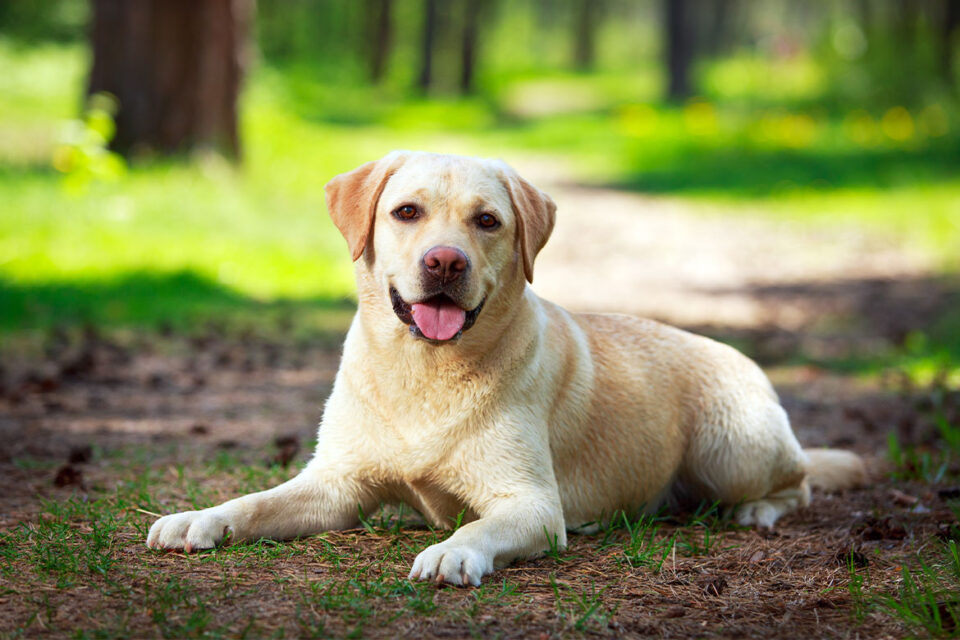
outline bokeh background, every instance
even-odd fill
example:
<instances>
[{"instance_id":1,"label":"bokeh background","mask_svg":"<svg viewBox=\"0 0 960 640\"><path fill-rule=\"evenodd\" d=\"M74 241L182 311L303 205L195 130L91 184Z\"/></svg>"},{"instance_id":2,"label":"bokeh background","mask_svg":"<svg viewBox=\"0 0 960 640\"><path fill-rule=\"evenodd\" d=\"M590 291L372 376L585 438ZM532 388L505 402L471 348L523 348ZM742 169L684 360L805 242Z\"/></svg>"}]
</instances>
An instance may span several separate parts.
<instances>
[{"instance_id":1,"label":"bokeh background","mask_svg":"<svg viewBox=\"0 0 960 640\"><path fill-rule=\"evenodd\" d=\"M352 271L341 240L325 215L322 186L330 177L397 147L498 156L514 164L561 201L561 215L581 226L606 219L602 194L641 194L611 206L640 225L680 216L685 226L673 235L698 238L655 266L643 261L658 245L621 247L616 272L641 274L622 284L643 287L642 270L658 271L657 283L724 268L708 259L714 239L747 261L766 261L736 282L756 285L776 264L781 245L799 252L790 280L903 279L917 297L942 285L960 266L960 116L958 110L958 4L950 0L749 1L559 0L340 0L164 2L157 1L7 0L0 10L0 333L21 344L56 327L187 329L212 318L231 326L281 316L304 332L342 329L352 307ZM941 369L958 354L956 315L946 303L916 326L900 324L875 356ZM568 253L560 248L544 272L545 291L576 307L602 307L603 299L563 294L590 284L557 279ZM658 304L651 290L623 291L616 300L652 301L617 306L694 326L707 323L709 313L678 315ZM769 221L779 244L762 237L736 247L744 219ZM880 305L869 314L895 315L910 302ZM837 261L821 257L825 244L846 255ZM724 325L743 325L735 310L721 316ZM598 198L574 197L575 189L597 189ZM781 318L765 318L782 329L795 328ZM852 354L842 348L836 359L848 364Z\"/></svg>"}]
</instances>

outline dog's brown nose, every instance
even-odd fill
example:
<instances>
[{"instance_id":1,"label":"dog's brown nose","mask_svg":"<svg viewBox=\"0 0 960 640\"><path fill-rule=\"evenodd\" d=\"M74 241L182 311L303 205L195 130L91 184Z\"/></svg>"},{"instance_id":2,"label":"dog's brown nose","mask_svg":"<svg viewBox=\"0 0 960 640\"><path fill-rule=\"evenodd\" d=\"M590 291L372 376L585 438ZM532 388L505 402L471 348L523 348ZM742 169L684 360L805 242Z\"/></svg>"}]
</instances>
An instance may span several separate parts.
<instances>
[{"instance_id":1,"label":"dog's brown nose","mask_svg":"<svg viewBox=\"0 0 960 640\"><path fill-rule=\"evenodd\" d=\"M432 247L425 253L422 260L424 268L429 275L439 280L442 285L455 280L466 270L468 264L467 256L457 248L445 246Z\"/></svg>"}]
</instances>

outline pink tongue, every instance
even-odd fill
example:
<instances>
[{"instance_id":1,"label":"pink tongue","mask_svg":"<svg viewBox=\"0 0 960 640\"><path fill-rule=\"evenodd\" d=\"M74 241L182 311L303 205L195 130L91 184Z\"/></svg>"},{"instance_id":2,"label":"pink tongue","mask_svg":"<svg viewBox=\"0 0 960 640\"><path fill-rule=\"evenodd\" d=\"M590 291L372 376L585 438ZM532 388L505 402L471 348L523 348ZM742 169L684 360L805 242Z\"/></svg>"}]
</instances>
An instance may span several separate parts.
<instances>
[{"instance_id":1,"label":"pink tongue","mask_svg":"<svg viewBox=\"0 0 960 640\"><path fill-rule=\"evenodd\" d=\"M450 340L464 327L466 312L450 302L427 302L411 304L411 312L416 325L427 338L435 340Z\"/></svg>"}]
</instances>

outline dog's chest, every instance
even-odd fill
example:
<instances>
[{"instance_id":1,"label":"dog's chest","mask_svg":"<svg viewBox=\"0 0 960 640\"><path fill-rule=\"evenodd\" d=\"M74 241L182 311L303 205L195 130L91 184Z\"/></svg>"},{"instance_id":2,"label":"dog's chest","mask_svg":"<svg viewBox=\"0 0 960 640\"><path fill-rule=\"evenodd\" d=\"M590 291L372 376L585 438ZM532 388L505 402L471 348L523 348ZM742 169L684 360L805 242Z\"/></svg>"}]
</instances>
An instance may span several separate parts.
<instances>
[{"instance_id":1,"label":"dog's chest","mask_svg":"<svg viewBox=\"0 0 960 640\"><path fill-rule=\"evenodd\" d=\"M406 461L411 457L422 458L432 453L441 454L449 444L459 440L491 419L496 397L493 387L480 378L463 378L453 381L409 370L406 375L398 375L396 370L378 379L354 386L353 397L360 401L375 420L369 427L388 436L392 441L391 448Z\"/></svg>"},{"instance_id":2,"label":"dog's chest","mask_svg":"<svg viewBox=\"0 0 960 640\"><path fill-rule=\"evenodd\" d=\"M423 408L409 416L395 415L391 423L392 438L379 452L383 482L392 486L400 499L416 509L436 527L452 527L459 517L464 523L476 518L472 511L464 511L467 506L465 482L473 475L476 458L470 453L478 448L478 435L483 429L471 414Z\"/></svg>"}]
</instances>

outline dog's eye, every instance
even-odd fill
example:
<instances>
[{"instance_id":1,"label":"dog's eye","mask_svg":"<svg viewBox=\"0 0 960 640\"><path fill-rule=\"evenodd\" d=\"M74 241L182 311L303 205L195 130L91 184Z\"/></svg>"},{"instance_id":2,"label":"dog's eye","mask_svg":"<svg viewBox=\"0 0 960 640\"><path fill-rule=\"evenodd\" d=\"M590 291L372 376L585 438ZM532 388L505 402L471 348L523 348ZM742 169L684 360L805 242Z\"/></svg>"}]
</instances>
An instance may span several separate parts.
<instances>
[{"instance_id":1,"label":"dog's eye","mask_svg":"<svg viewBox=\"0 0 960 640\"><path fill-rule=\"evenodd\" d=\"M392 215L396 218L403 221L409 221L419 217L419 211L414 205L404 205L393 211Z\"/></svg>"},{"instance_id":2,"label":"dog's eye","mask_svg":"<svg viewBox=\"0 0 960 640\"><path fill-rule=\"evenodd\" d=\"M489 230L495 229L501 224L494 215L488 213L484 213L477 216L476 221L480 227Z\"/></svg>"}]
</instances>

